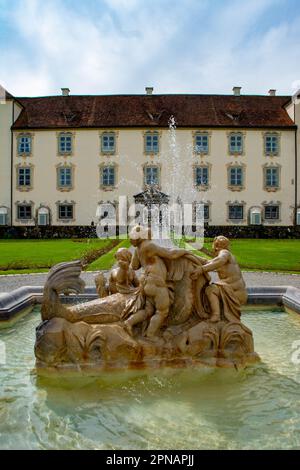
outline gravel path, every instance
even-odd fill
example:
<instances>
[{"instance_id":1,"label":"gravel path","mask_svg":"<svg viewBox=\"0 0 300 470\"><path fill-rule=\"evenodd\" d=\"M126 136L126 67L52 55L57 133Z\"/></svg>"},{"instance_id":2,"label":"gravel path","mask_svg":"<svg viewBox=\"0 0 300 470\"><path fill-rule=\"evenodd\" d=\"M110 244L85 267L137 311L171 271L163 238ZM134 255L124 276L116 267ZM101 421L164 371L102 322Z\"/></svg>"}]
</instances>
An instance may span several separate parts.
<instances>
[{"instance_id":1,"label":"gravel path","mask_svg":"<svg viewBox=\"0 0 300 470\"><path fill-rule=\"evenodd\" d=\"M243 273L247 286L284 286L288 285L300 288L300 275L260 272L245 272ZM19 275L0 276L0 293L8 292L23 286L40 286L44 285L47 275L48 274L25 274ZM86 285L93 286L94 284L94 278L97 272L84 272L81 277L86 281Z\"/></svg>"}]
</instances>

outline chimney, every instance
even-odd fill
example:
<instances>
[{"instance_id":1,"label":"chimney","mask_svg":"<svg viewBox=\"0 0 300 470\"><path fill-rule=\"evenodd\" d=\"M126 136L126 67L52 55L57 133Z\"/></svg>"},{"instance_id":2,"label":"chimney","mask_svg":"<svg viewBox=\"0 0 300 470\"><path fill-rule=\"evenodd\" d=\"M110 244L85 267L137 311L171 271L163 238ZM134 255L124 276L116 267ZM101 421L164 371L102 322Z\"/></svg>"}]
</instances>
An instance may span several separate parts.
<instances>
[{"instance_id":1,"label":"chimney","mask_svg":"<svg viewBox=\"0 0 300 470\"><path fill-rule=\"evenodd\" d=\"M241 92L241 88L243 87L234 86L233 89L233 94L236 96L240 96Z\"/></svg>"},{"instance_id":2,"label":"chimney","mask_svg":"<svg viewBox=\"0 0 300 470\"><path fill-rule=\"evenodd\" d=\"M270 97L271 96L276 96L276 91L278 90L274 89L270 89L268 93Z\"/></svg>"},{"instance_id":3,"label":"chimney","mask_svg":"<svg viewBox=\"0 0 300 470\"><path fill-rule=\"evenodd\" d=\"M146 95L147 95L149 96L153 94L153 92L154 88L152 87L145 87Z\"/></svg>"},{"instance_id":4,"label":"chimney","mask_svg":"<svg viewBox=\"0 0 300 470\"><path fill-rule=\"evenodd\" d=\"M70 89L68 88L61 88L62 94L62 96L69 96L70 92Z\"/></svg>"}]
</instances>

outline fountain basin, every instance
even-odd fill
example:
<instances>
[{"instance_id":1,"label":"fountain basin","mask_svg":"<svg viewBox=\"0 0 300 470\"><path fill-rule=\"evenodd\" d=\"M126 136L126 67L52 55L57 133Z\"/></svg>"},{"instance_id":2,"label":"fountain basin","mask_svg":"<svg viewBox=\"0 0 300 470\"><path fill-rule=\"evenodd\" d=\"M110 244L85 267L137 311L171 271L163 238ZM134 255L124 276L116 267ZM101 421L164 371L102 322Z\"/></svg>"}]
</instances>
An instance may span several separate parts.
<instances>
[{"instance_id":1,"label":"fountain basin","mask_svg":"<svg viewBox=\"0 0 300 470\"><path fill-rule=\"evenodd\" d=\"M242 320L253 332L256 351L262 359L261 363L240 371L205 367L188 369L132 370L104 373L96 377L71 377L67 376L37 377L34 367L35 361L33 352L36 328L40 322L40 313L37 307L12 327L1 331L0 338L6 349L6 361L0 365L0 449L215 449L298 449L300 445L300 409L299 398L300 366L292 361L293 343L300 339L300 317L294 313L289 314L278 307L267 310L267 303L262 310L249 306L243 311Z\"/></svg>"},{"instance_id":2,"label":"fountain basin","mask_svg":"<svg viewBox=\"0 0 300 470\"><path fill-rule=\"evenodd\" d=\"M8 293L0 294L0 328L9 328L20 318L30 312L34 306L41 304L43 301L43 286L25 286ZM248 296L248 306L258 308L282 307L287 311L300 314L300 289L289 286L258 286L247 288ZM96 299L97 295L96 291L94 287L86 287L83 294L69 295L70 296L61 295L61 302L67 304L71 304L85 302Z\"/></svg>"}]
</instances>

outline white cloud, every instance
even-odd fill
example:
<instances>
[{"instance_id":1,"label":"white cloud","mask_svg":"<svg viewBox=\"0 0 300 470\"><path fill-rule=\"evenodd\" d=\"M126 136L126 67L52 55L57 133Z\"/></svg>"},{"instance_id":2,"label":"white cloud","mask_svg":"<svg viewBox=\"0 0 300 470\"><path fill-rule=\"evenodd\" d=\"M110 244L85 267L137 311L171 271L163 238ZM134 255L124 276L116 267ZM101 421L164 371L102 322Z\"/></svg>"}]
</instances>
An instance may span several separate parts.
<instances>
[{"instance_id":1,"label":"white cloud","mask_svg":"<svg viewBox=\"0 0 300 470\"><path fill-rule=\"evenodd\" d=\"M15 29L18 40L1 46L0 81L15 95L37 95L58 93L61 86L69 86L72 93L143 93L145 85L154 85L156 92L175 92L218 93L231 92L232 85L242 85L244 92L264 93L270 88L276 88L282 93L291 93L292 82L299 78L298 69L300 50L300 16L294 16L289 22L277 21L270 28L265 21L274 6L283 4L282 0L254 0L250 2L194 0L89 0L80 9L78 2L53 0L16 0L14 6L10 8L10 2L0 1L6 19Z\"/></svg>"}]
</instances>

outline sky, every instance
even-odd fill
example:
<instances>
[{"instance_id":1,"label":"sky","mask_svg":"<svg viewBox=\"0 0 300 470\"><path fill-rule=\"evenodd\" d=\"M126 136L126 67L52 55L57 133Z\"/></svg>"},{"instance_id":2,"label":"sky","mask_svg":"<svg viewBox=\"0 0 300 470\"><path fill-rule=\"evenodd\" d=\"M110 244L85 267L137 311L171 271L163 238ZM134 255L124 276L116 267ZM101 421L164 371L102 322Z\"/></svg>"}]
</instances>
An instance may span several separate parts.
<instances>
[{"instance_id":1,"label":"sky","mask_svg":"<svg viewBox=\"0 0 300 470\"><path fill-rule=\"evenodd\" d=\"M241 86L244 94L266 94L270 88L278 89L278 94L292 94L300 85L300 17L299 0L0 0L0 84L15 96L39 96L60 94L61 87L69 87L72 94L143 94L146 86L154 86L154 93L212 93L231 94L233 86Z\"/></svg>"}]
</instances>

